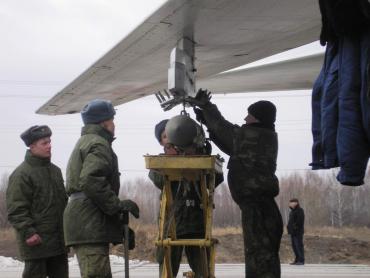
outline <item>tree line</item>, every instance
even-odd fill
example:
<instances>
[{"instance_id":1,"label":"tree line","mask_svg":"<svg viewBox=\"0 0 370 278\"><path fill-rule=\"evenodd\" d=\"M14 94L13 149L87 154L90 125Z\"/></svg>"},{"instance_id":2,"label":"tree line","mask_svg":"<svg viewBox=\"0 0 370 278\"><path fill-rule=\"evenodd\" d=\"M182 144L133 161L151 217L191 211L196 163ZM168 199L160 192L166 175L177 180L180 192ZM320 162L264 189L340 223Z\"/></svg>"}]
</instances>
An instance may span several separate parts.
<instances>
[{"instance_id":1,"label":"tree line","mask_svg":"<svg viewBox=\"0 0 370 278\"><path fill-rule=\"evenodd\" d=\"M280 194L276 199L282 215L285 224L288 218L289 212L288 203L291 198L298 198L302 207L305 211L306 219L305 225L314 227L321 226L342 227L346 226L361 227L370 227L370 173L368 170L365 185L357 187L342 186L335 180L336 170L316 172L315 171L295 172L280 177ZM122 181L120 197L124 199L130 198L136 201L141 209L139 223L146 224L157 224L160 199L160 191L146 178L136 178L138 179ZM215 195L214 226L219 227L240 227L240 211L237 205L233 201L227 186L224 182L216 188ZM3 175L0 179L0 228L8 228L10 226L7 220L6 211L5 196L8 179L8 175Z\"/></svg>"},{"instance_id":2,"label":"tree line","mask_svg":"<svg viewBox=\"0 0 370 278\"><path fill-rule=\"evenodd\" d=\"M315 227L320 226L341 227L345 226L362 227L370 227L370 172L368 170L364 185L356 187L346 186L340 185L335 178L337 173L334 169L329 171L314 171L296 172L280 177L280 193L276 199L285 224L287 223L290 210L288 206L290 198L299 198L301 207L305 210L306 219L305 225ZM157 219L159 206L160 192L149 180L143 178L133 181L124 182L121 191L121 196L125 198L131 198L138 202L141 209L141 222L148 224L153 224L157 223ZM215 202L214 221L214 225L218 227L236 226L240 226L240 210L237 205L233 202L227 185L224 183L216 188L214 202Z\"/></svg>"}]
</instances>

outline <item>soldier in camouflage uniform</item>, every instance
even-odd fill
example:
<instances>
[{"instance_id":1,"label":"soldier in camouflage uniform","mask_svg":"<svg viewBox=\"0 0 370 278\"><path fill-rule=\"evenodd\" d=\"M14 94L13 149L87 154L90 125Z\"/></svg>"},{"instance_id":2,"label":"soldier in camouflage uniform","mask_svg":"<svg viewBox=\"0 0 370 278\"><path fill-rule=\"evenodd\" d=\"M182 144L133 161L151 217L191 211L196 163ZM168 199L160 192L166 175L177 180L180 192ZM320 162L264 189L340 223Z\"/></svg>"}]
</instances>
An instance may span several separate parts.
<instances>
[{"instance_id":1,"label":"soldier in camouflage uniform","mask_svg":"<svg viewBox=\"0 0 370 278\"><path fill-rule=\"evenodd\" d=\"M67 192L69 196L69 201L64 213L64 226L66 245L72 246L77 256L82 278L107 278L112 277L109 258L109 243L122 243L123 229L119 219L120 212L125 211L132 213L135 217L139 218L139 208L132 200L121 201L118 197L120 185L120 174L118 170L118 164L117 157L113 150L111 145L114 139L114 132L115 128L114 121L115 110L109 101L101 100L93 100L86 105L81 113L84 124L81 136L72 153L67 166Z\"/></svg>"},{"instance_id":2,"label":"soldier in camouflage uniform","mask_svg":"<svg viewBox=\"0 0 370 278\"><path fill-rule=\"evenodd\" d=\"M172 182L171 189L174 202L173 214L175 218L176 228L176 234L178 239L191 239L204 238L205 229L204 228L204 223L203 210L201 207L201 196L200 187L194 185L184 180L180 181ZM197 278L201 278L202 269L205 264L202 260L201 251L199 247L189 246L173 246L171 249L171 265L173 276L177 276L182 256L183 250L184 248L189 265ZM173 145L169 143L165 130L168 120L163 120L156 125L155 130L155 135L160 145L164 147L164 153L168 155L177 155L178 151ZM158 172L151 170L149 173L149 177L157 188L161 190L163 189L164 179ZM163 248L157 248L157 260L160 265L160 274L162 269L164 260L164 255ZM216 186L223 182L223 174L216 174ZM187 152L190 152L194 154L196 148L187 148ZM203 151L201 154L205 154Z\"/></svg>"},{"instance_id":3,"label":"soldier in camouflage uniform","mask_svg":"<svg viewBox=\"0 0 370 278\"><path fill-rule=\"evenodd\" d=\"M281 276L279 253L280 243L283 231L282 218L274 198L279 194L279 182L275 175L278 146L277 135L275 131L274 124L276 117L276 107L269 101L260 101L249 106L245 124L241 126L235 125L224 119L216 106L210 102L210 93L200 90L191 104L200 107L194 109L198 119L206 125L210 133L210 137L218 146L224 152L230 156L228 164L228 183L231 194L234 200L240 207L242 214L242 222L245 250L246 278L275 278Z\"/></svg>"},{"instance_id":4,"label":"soldier in camouflage uniform","mask_svg":"<svg viewBox=\"0 0 370 278\"><path fill-rule=\"evenodd\" d=\"M33 126L20 135L22 139L29 148L26 153L25 159L23 163L17 167L10 177L6 195L6 200L8 216L9 221L16 230L17 240L19 250L21 258L26 261L23 273L23 278L68 278L68 270L67 251L65 247L63 233L63 212L67 202L67 196L65 191L63 177L60 168L50 162L51 154L51 142L50 137L52 133L48 126Z\"/></svg>"}]
</instances>

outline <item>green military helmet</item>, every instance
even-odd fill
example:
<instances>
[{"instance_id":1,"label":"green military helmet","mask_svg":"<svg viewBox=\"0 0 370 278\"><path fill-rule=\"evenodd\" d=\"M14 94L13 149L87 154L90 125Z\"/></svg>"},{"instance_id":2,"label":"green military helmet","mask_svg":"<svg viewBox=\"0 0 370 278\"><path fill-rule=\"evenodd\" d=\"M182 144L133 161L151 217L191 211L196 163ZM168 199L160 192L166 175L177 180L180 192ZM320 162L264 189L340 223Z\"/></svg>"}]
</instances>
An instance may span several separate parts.
<instances>
[{"instance_id":1,"label":"green military helmet","mask_svg":"<svg viewBox=\"0 0 370 278\"><path fill-rule=\"evenodd\" d=\"M169 120L166 125L165 130L169 143L170 143L177 147L181 149L187 148L193 146L198 148L203 146L205 142L205 136L202 128L192 119L188 116L184 115L177 115Z\"/></svg>"}]
</instances>

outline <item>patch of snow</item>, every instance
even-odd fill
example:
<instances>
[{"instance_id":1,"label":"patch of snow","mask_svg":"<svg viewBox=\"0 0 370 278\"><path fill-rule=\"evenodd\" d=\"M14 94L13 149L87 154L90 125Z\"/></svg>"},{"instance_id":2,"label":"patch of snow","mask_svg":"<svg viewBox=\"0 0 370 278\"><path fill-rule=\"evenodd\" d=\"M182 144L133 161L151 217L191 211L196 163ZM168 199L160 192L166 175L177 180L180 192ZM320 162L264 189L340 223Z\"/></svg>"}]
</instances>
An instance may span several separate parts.
<instances>
[{"instance_id":1,"label":"patch of snow","mask_svg":"<svg viewBox=\"0 0 370 278\"><path fill-rule=\"evenodd\" d=\"M15 267L23 266L24 264L23 262L16 260L10 257L8 257L0 256L0 268Z\"/></svg>"},{"instance_id":2,"label":"patch of snow","mask_svg":"<svg viewBox=\"0 0 370 278\"><path fill-rule=\"evenodd\" d=\"M124 266L124 257L114 255L110 255L110 260L111 266L117 266L121 265ZM129 260L129 263L130 267L134 267L135 268L145 264L150 263L147 261L133 260ZM71 266L78 265L78 261L76 255L73 257L69 258L69 265Z\"/></svg>"},{"instance_id":3,"label":"patch of snow","mask_svg":"<svg viewBox=\"0 0 370 278\"><path fill-rule=\"evenodd\" d=\"M17 267L23 267L24 263L20 261L14 259L10 257L6 257L0 256L0 268ZM110 255L110 261L112 266L120 266L120 265L124 266L124 258L119 256L114 255ZM147 261L133 260L129 260L130 269L131 268L136 268L138 267L150 263ZM70 266L78 266L78 261L76 255L73 256L68 259L69 265Z\"/></svg>"}]
</instances>

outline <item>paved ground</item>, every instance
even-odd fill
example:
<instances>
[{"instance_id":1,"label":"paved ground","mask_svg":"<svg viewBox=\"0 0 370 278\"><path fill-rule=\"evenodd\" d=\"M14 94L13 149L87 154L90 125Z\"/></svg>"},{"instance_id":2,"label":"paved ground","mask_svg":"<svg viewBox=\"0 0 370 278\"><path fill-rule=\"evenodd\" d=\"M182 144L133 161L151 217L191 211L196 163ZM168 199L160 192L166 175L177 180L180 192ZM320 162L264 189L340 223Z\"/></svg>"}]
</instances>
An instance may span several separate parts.
<instances>
[{"instance_id":1,"label":"paved ground","mask_svg":"<svg viewBox=\"0 0 370 278\"><path fill-rule=\"evenodd\" d=\"M370 277L370 266L364 265L339 265L309 264L311 265L299 266L282 265L282 277L287 278L312 277L317 278L332 277L341 278ZM244 264L220 264L216 266L216 278L240 278L244 277ZM145 264L131 268L130 273L130 277L137 278L158 277L158 265L154 264ZM20 267L10 267L6 268L0 269L0 278L20 278L22 270ZM122 266L112 265L113 278L124 277L124 271ZM70 269L70 277L75 278L80 277L79 274L78 266L72 266ZM179 273L190 270L187 265L182 265ZM182 276L179 274L178 278Z\"/></svg>"}]
</instances>

